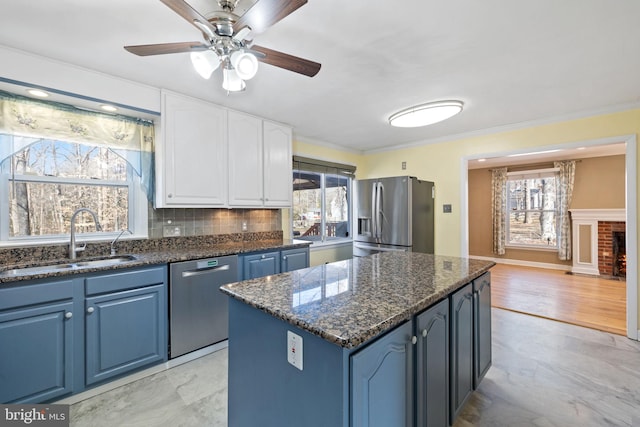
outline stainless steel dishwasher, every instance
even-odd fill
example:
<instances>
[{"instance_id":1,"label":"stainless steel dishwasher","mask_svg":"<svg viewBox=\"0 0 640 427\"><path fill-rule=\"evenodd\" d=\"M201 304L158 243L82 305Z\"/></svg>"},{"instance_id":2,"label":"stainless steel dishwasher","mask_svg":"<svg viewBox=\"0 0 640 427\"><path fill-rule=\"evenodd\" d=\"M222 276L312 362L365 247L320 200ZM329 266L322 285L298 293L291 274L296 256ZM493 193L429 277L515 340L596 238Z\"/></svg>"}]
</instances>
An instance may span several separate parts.
<instances>
[{"instance_id":1,"label":"stainless steel dishwasher","mask_svg":"<svg viewBox=\"0 0 640 427\"><path fill-rule=\"evenodd\" d=\"M228 338L228 297L218 290L221 285L238 281L238 257L235 255L174 263L169 264L170 279L169 294L170 301L169 312L170 334L170 344L169 357L173 358L224 340Z\"/></svg>"}]
</instances>

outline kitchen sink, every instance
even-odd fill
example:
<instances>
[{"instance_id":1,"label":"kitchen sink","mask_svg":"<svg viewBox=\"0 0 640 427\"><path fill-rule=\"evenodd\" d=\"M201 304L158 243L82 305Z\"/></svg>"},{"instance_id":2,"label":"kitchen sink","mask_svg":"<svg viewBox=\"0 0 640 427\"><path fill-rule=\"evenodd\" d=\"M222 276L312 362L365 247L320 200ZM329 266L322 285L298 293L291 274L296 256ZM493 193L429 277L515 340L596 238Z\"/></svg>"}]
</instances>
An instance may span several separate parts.
<instances>
[{"instance_id":1,"label":"kitchen sink","mask_svg":"<svg viewBox=\"0 0 640 427\"><path fill-rule=\"evenodd\" d=\"M78 270L90 268L97 268L113 266L135 261L137 258L131 255L123 255L121 256L117 256L105 258L75 261L71 263L45 264L43 265L27 267L20 267L0 272L0 277L10 277L34 275L52 273L60 271L74 270Z\"/></svg>"}]
</instances>

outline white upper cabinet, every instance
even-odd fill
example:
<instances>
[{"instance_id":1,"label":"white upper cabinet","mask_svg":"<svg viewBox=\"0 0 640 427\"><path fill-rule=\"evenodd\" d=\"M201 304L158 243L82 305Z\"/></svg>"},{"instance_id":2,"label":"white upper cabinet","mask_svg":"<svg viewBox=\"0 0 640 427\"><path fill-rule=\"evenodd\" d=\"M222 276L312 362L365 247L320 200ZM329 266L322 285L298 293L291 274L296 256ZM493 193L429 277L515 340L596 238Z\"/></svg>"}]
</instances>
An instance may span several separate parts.
<instances>
[{"instance_id":1,"label":"white upper cabinet","mask_svg":"<svg viewBox=\"0 0 640 427\"><path fill-rule=\"evenodd\" d=\"M229 167L229 206L263 206L263 155L262 122L259 118L240 113L229 111L228 115Z\"/></svg>"},{"instance_id":2,"label":"white upper cabinet","mask_svg":"<svg viewBox=\"0 0 640 427\"><path fill-rule=\"evenodd\" d=\"M228 198L227 131L227 110L207 102L163 90L162 95L161 139L156 148L156 207L226 207Z\"/></svg>"},{"instance_id":3,"label":"white upper cabinet","mask_svg":"<svg viewBox=\"0 0 640 427\"><path fill-rule=\"evenodd\" d=\"M265 121L263 125L264 165L264 205L267 207L292 207L292 132L291 128L277 124Z\"/></svg>"},{"instance_id":4,"label":"white upper cabinet","mask_svg":"<svg viewBox=\"0 0 640 427\"><path fill-rule=\"evenodd\" d=\"M292 131L289 127L265 121L257 117L229 110L204 101L163 90L162 99L161 137L156 147L156 207L204 207L281 208L292 207Z\"/></svg>"},{"instance_id":5,"label":"white upper cabinet","mask_svg":"<svg viewBox=\"0 0 640 427\"><path fill-rule=\"evenodd\" d=\"M292 159L291 155L292 135L291 128L259 119L245 114L229 111L228 121L229 149L229 207L266 207L270 208L291 207L292 199Z\"/></svg>"}]
</instances>

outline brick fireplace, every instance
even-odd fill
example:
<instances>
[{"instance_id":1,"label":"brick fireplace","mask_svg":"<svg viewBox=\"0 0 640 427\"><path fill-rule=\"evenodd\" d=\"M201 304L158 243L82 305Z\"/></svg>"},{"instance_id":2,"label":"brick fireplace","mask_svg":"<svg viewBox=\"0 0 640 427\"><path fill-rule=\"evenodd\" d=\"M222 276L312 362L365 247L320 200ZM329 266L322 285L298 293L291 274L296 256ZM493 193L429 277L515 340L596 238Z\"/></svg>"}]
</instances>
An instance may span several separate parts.
<instances>
[{"instance_id":1,"label":"brick fireplace","mask_svg":"<svg viewBox=\"0 0 640 427\"><path fill-rule=\"evenodd\" d=\"M626 260L625 244L625 233L626 223L623 221L598 221L598 270L601 275L606 275L624 277L626 274L626 263L622 266L623 260Z\"/></svg>"}]
</instances>

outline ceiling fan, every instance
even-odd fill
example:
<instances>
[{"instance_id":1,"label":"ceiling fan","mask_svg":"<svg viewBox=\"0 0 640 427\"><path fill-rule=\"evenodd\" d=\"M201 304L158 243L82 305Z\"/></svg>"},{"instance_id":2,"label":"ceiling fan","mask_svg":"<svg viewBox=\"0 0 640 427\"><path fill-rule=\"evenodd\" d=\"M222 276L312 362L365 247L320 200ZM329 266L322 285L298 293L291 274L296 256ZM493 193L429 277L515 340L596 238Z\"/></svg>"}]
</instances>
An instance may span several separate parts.
<instances>
[{"instance_id":1,"label":"ceiling fan","mask_svg":"<svg viewBox=\"0 0 640 427\"><path fill-rule=\"evenodd\" d=\"M159 0L202 32L205 42L182 42L127 46L123 47L128 51L139 56L145 56L189 52L195 69L204 78L208 79L215 70L221 66L223 73L223 88L228 91L242 91L246 86L245 81L256 75L258 61L311 77L316 76L322 64L253 44L253 40L247 37L262 32L307 3L308 0L259 0L241 16L235 15L234 10L239 0L216 0L221 10L212 13L207 19L183 0Z\"/></svg>"}]
</instances>

